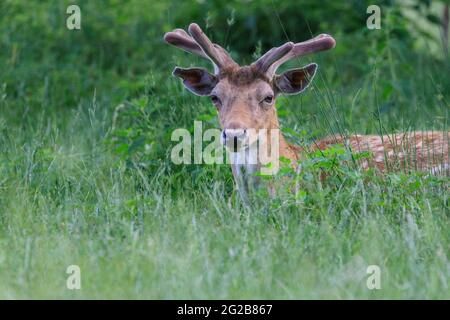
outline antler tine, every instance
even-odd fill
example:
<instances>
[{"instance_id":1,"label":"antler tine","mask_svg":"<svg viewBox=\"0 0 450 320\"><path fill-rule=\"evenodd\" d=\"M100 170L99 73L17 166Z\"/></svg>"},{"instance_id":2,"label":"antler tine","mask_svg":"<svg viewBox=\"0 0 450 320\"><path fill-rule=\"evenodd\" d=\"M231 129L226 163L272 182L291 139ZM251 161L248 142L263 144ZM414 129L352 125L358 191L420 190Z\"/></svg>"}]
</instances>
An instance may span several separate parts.
<instances>
[{"instance_id":1,"label":"antler tine","mask_svg":"<svg viewBox=\"0 0 450 320\"><path fill-rule=\"evenodd\" d=\"M276 47L271 49L262 56L256 61L252 64L255 67L261 72L265 73L273 63L282 58L293 49L294 45L292 42L288 42L278 47Z\"/></svg>"},{"instance_id":2,"label":"antler tine","mask_svg":"<svg viewBox=\"0 0 450 320\"><path fill-rule=\"evenodd\" d=\"M293 45L292 49L283 55L280 54L278 59L269 59L272 60L268 67L264 70L267 76L272 77L275 73L279 66L292 59L297 57L306 55L312 53L331 49L335 47L336 43L333 37L326 34L322 34L312 39L303 42L297 43ZM278 50L284 46L272 49L254 63L256 63L267 55L269 55L274 50ZM270 60L266 58L268 61Z\"/></svg>"},{"instance_id":3,"label":"antler tine","mask_svg":"<svg viewBox=\"0 0 450 320\"><path fill-rule=\"evenodd\" d=\"M213 44L210 40L204 33L200 27L195 22L189 25L188 31L201 48L206 55L212 60L214 64L216 64L219 69L223 69L227 67L237 65L225 50L216 44Z\"/></svg>"},{"instance_id":4,"label":"antler tine","mask_svg":"<svg viewBox=\"0 0 450 320\"><path fill-rule=\"evenodd\" d=\"M187 32L182 29L176 29L170 32L169 32L164 35L164 40L168 43L183 50L194 54L204 58L209 59L207 55L203 51L200 47Z\"/></svg>"}]
</instances>

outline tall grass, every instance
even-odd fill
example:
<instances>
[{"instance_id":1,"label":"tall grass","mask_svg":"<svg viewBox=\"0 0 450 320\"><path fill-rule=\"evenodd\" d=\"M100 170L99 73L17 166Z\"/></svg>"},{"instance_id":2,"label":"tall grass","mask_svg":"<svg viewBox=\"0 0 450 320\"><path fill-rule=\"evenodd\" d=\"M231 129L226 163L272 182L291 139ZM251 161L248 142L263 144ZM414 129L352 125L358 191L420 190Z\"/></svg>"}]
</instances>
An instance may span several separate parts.
<instances>
[{"instance_id":1,"label":"tall grass","mask_svg":"<svg viewBox=\"0 0 450 320\"><path fill-rule=\"evenodd\" d=\"M427 176L416 173L392 173L382 176L345 166L339 174L323 183L318 177L321 172L311 164L299 177L303 191L297 196L282 192L273 199L260 199L251 211L245 209L236 194L229 168L225 165L199 165L177 166L170 162L171 130L182 127L192 130L193 120L202 120L205 127L217 127L216 115L210 103L186 92L178 81L169 76L173 66L202 65L201 61L164 47L159 37L165 27L155 16L150 32L146 20L128 21L126 15L139 17L140 11L129 9L120 21L117 9L94 10L98 21L90 17L89 32L74 34L40 28L52 13L36 5L35 25L30 15L10 11L16 22L2 25L2 41L7 49L1 52L0 133L0 298L289 298L450 298L450 251L448 178ZM383 45L369 36L371 49L337 50L314 57L321 67L313 88L302 96L278 99L278 108L283 131L291 141L303 144L331 133L375 133L395 130L448 129L448 75L442 72L449 63L417 52L409 53L397 39L388 39ZM66 286L68 265L80 265L82 290L69 290ZM381 272L381 290L369 290L366 285L368 265L379 265ZM336 34L340 47L349 48L352 41L367 39L367 34L357 34L349 40ZM125 25L118 36L108 31L108 23L113 16ZM30 34L22 31L39 30L44 35L33 43ZM391 80L385 70L394 70L397 81ZM393 60L384 60L386 50L392 50ZM56 12L63 7L47 5ZM149 39L150 44L141 44L142 39ZM157 12L167 12L155 5Z\"/></svg>"}]
</instances>

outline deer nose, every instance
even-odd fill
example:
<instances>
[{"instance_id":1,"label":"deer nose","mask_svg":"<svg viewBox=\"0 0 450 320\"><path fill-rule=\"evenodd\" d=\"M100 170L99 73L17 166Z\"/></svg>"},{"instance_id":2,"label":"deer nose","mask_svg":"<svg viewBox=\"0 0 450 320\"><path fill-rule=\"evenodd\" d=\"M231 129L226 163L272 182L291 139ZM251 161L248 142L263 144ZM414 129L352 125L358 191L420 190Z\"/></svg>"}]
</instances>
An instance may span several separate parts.
<instances>
[{"instance_id":1,"label":"deer nose","mask_svg":"<svg viewBox=\"0 0 450 320\"><path fill-rule=\"evenodd\" d=\"M224 144L234 149L238 149L239 148L244 144L245 144L248 134L246 129L224 129L222 133L222 136Z\"/></svg>"},{"instance_id":2,"label":"deer nose","mask_svg":"<svg viewBox=\"0 0 450 320\"><path fill-rule=\"evenodd\" d=\"M222 133L224 139L236 139L241 140L247 137L247 130L245 129L224 129Z\"/></svg>"}]
</instances>

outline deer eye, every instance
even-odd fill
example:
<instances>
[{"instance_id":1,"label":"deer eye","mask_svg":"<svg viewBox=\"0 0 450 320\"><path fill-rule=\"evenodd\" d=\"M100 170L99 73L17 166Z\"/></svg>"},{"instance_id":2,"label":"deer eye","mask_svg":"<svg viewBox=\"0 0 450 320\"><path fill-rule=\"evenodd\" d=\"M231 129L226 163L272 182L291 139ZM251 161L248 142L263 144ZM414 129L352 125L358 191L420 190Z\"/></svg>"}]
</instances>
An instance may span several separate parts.
<instances>
[{"instance_id":1,"label":"deer eye","mask_svg":"<svg viewBox=\"0 0 450 320\"><path fill-rule=\"evenodd\" d=\"M265 97L263 101L264 103L269 104L269 105L273 103L273 98L275 98L271 95L269 95Z\"/></svg>"},{"instance_id":2,"label":"deer eye","mask_svg":"<svg viewBox=\"0 0 450 320\"><path fill-rule=\"evenodd\" d=\"M220 106L221 104L221 102L219 98L215 95L211 95L210 98L213 104L217 106Z\"/></svg>"}]
</instances>

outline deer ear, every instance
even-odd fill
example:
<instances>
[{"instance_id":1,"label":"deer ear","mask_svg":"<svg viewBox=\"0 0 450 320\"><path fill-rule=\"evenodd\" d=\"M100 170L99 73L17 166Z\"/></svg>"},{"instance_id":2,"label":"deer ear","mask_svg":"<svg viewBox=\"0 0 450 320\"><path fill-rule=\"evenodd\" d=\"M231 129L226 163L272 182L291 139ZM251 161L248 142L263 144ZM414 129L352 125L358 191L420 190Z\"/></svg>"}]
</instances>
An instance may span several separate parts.
<instances>
[{"instance_id":1,"label":"deer ear","mask_svg":"<svg viewBox=\"0 0 450 320\"><path fill-rule=\"evenodd\" d=\"M206 69L200 68L189 68L187 69L176 67L172 74L182 79L185 87L194 94L202 96L209 95L216 85L218 81L217 77L209 73Z\"/></svg>"},{"instance_id":2,"label":"deer ear","mask_svg":"<svg viewBox=\"0 0 450 320\"><path fill-rule=\"evenodd\" d=\"M288 94L296 94L300 93L306 89L309 85L313 78L316 72L318 65L314 63L312 63L302 68L296 69L292 69L285 72L280 75L276 75L274 78L274 82L276 89L280 92Z\"/></svg>"}]
</instances>

